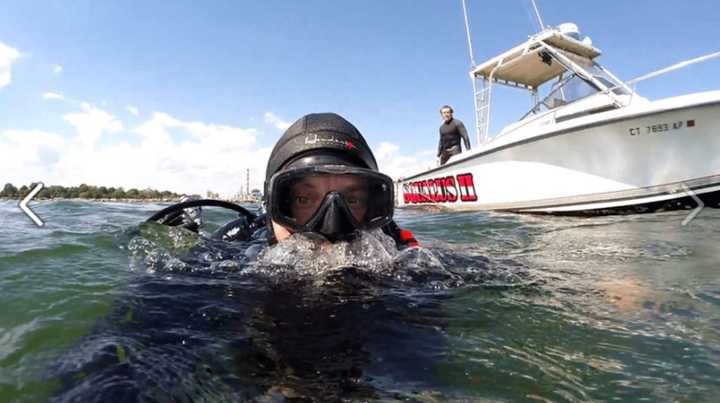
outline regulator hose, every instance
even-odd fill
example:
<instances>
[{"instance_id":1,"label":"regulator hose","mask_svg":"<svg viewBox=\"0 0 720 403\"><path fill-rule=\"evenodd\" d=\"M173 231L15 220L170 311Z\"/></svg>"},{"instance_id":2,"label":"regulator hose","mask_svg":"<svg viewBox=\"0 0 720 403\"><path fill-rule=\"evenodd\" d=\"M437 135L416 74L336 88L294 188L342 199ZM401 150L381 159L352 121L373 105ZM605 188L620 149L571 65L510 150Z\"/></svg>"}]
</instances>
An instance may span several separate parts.
<instances>
[{"instance_id":1,"label":"regulator hose","mask_svg":"<svg viewBox=\"0 0 720 403\"><path fill-rule=\"evenodd\" d=\"M145 221L148 222L154 222L163 223L162 218L182 212L183 209L194 207L219 207L235 211L246 218L249 223L253 222L257 219L256 215L241 206L234 203L220 200L210 199L201 199L182 202L169 206L157 212Z\"/></svg>"}]
</instances>

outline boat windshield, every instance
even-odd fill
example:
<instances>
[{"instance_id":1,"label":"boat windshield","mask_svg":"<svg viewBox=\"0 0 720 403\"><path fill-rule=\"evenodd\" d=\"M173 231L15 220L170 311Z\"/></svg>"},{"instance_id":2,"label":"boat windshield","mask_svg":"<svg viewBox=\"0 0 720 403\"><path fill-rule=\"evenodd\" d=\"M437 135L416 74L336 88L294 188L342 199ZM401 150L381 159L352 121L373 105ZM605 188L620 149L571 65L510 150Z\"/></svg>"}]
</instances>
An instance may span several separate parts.
<instances>
[{"instance_id":1,"label":"boat windshield","mask_svg":"<svg viewBox=\"0 0 720 403\"><path fill-rule=\"evenodd\" d=\"M598 65L594 63L590 71L594 77L609 89L610 89L617 95L628 95L630 94L624 85L618 81L610 75L603 69Z\"/></svg>"},{"instance_id":2,"label":"boat windshield","mask_svg":"<svg viewBox=\"0 0 720 403\"><path fill-rule=\"evenodd\" d=\"M598 93L605 90L600 88L590 81L573 72L566 71L565 75L562 75L555 81L548 94L529 111L525 116L550 110L575 102L579 100ZM584 66L591 75L598 81L617 95L625 95L629 93L625 87L602 69L598 65L594 64L591 66Z\"/></svg>"}]
</instances>

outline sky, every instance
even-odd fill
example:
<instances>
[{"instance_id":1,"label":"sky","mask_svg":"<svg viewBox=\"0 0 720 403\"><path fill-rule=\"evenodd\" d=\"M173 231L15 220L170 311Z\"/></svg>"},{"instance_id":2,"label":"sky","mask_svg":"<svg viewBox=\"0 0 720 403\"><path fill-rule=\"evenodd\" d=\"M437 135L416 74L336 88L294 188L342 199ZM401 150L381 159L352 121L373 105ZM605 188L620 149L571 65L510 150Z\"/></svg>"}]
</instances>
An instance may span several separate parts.
<instances>
[{"instance_id":1,"label":"sky","mask_svg":"<svg viewBox=\"0 0 720 403\"><path fill-rule=\"evenodd\" d=\"M204 194L208 189L227 197L245 189L245 171L250 169L250 188L262 188L267 157L276 140L293 121L310 112L337 112L359 127L374 151L382 172L397 177L432 164L436 155L440 106L449 103L471 131L474 124L470 65L460 0L294 1L54 1L10 0L0 4L0 186L8 181L18 185L41 181L48 185L96 185ZM536 0L545 25L574 22L604 54L597 60L624 81L684 60L720 50L720 12L716 1L620 1ZM475 59L479 63L523 42L539 28L529 0L487 1L467 0ZM720 58L638 84L637 91L652 100L695 92L720 89ZM531 107L528 95L518 90L502 89L494 102L491 133L520 118Z\"/></svg>"}]
</instances>

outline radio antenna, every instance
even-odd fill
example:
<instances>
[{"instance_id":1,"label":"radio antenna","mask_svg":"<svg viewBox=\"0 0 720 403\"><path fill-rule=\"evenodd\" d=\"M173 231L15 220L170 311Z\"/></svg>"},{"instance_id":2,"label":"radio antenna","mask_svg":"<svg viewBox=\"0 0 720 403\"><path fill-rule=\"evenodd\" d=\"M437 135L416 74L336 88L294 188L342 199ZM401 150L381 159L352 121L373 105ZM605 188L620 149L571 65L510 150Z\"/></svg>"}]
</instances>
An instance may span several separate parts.
<instances>
[{"instance_id":1,"label":"radio antenna","mask_svg":"<svg viewBox=\"0 0 720 403\"><path fill-rule=\"evenodd\" d=\"M540 27L541 32L545 27L535 1L536 0L531 0L532 5L534 9Z\"/></svg>"},{"instance_id":2,"label":"radio antenna","mask_svg":"<svg viewBox=\"0 0 720 403\"><path fill-rule=\"evenodd\" d=\"M471 39L469 24L468 20L467 9L465 0L462 0L462 4L464 16L464 20L467 39L469 53L471 64L474 68L475 64L476 66L473 53L473 49Z\"/></svg>"}]
</instances>

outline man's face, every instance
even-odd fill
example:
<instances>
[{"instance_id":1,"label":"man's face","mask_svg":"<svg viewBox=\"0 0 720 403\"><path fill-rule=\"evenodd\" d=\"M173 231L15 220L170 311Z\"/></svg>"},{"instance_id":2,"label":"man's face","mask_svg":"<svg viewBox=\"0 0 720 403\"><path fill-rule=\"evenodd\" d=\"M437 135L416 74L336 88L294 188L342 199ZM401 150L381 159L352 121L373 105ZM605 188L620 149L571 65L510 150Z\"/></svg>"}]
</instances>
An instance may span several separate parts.
<instances>
[{"instance_id":1,"label":"man's face","mask_svg":"<svg viewBox=\"0 0 720 403\"><path fill-rule=\"evenodd\" d=\"M449 121L453 119L453 113L451 109L447 108L443 108L441 111L441 114L444 121Z\"/></svg>"},{"instance_id":2,"label":"man's face","mask_svg":"<svg viewBox=\"0 0 720 403\"><path fill-rule=\"evenodd\" d=\"M304 224L311 219L322 203L327 193L334 191L342 194L355 219L359 222L363 222L367 211L369 196L366 181L362 178L352 175L308 175L300 181L294 184L291 189L291 212L299 224Z\"/></svg>"}]
</instances>

